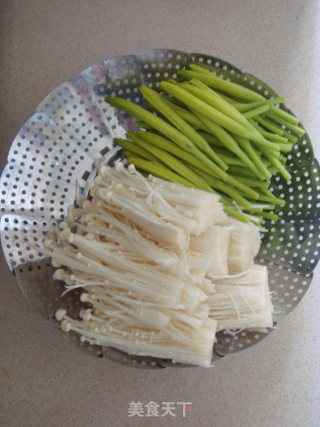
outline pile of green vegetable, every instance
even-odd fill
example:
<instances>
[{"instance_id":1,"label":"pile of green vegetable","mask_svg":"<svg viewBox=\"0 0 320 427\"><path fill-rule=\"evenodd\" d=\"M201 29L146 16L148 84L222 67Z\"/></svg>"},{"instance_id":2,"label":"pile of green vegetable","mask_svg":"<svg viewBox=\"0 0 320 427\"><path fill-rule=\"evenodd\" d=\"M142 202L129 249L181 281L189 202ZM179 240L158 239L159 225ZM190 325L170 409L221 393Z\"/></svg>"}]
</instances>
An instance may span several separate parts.
<instances>
[{"instance_id":1,"label":"pile of green vegetable","mask_svg":"<svg viewBox=\"0 0 320 427\"><path fill-rule=\"evenodd\" d=\"M246 222L251 221L259 225L263 218L277 220L277 215L273 212L277 205L284 205L284 200L275 197L269 188L271 177L279 173L288 181L291 176L285 165L286 161L285 155L292 150L293 144L306 132L299 125L299 119L280 108L279 104L284 104L284 98L266 99L260 94L238 84L224 80L198 64L190 63L188 69L177 71L181 81L170 79L160 82L161 93L142 85L140 90L147 102L147 110L125 99L106 96L106 102L138 118L137 126L142 130L127 133L128 140L115 138L115 142L123 148L125 157L140 170L173 182L219 194L227 214Z\"/></svg>"}]
</instances>

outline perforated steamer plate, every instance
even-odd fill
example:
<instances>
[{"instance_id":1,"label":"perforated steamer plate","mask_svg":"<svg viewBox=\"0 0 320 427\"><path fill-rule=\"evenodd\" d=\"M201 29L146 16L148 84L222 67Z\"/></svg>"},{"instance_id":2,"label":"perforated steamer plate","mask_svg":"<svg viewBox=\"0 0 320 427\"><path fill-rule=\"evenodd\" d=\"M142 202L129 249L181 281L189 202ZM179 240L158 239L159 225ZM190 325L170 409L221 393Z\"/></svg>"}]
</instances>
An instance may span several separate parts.
<instances>
[{"instance_id":1,"label":"perforated steamer plate","mask_svg":"<svg viewBox=\"0 0 320 427\"><path fill-rule=\"evenodd\" d=\"M86 194L86 184L95 174L95 162L100 158L107 158L112 165L123 160L121 150L113 145L113 137L124 137L126 130L135 130L135 119L130 116L107 105L103 100L106 95L119 96L143 105L143 100L138 88L141 83L156 88L160 81L169 77L177 78L176 72L190 61L197 61L209 65L215 73L225 79L240 83L262 94L268 98L276 96L275 92L264 83L252 75L242 72L231 64L211 56L159 49L139 52L132 55L111 58L89 67L78 76L62 84L47 96L39 105L36 112L23 126L14 140L8 155L8 162L2 174L0 183L1 199L1 243L8 266L15 273L22 292L39 313L55 325L54 314L58 308L66 308L71 316L77 316L82 304L76 291L61 298L63 284L52 279L53 270L49 259L43 257L35 245L40 245L48 228L65 218L67 208L81 192ZM319 259L320 172L318 163L314 157L311 143L307 134L300 138L289 155L287 163L292 172L292 181L286 182L279 176L273 177L272 186L274 194L286 200L286 206L277 210L280 220L276 222L265 220L264 225L266 230L257 262L268 266L269 279L275 313L274 317L275 325L300 302L312 280L312 273ZM131 356L114 349L83 344L77 335L72 333L66 334L61 331L61 335L98 357L106 356L119 362L137 366L158 368L173 365L169 360L146 357ZM233 336L220 331L214 349L213 360L251 346L262 340L267 334L245 331Z\"/></svg>"}]
</instances>

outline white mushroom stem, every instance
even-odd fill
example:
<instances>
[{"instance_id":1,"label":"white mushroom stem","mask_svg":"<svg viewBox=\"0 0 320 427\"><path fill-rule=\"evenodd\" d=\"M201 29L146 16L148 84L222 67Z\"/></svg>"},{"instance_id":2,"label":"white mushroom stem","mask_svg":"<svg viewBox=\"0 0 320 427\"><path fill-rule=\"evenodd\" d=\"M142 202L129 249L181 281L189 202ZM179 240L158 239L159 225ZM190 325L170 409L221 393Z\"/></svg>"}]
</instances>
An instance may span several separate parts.
<instances>
[{"instance_id":1,"label":"white mushroom stem","mask_svg":"<svg viewBox=\"0 0 320 427\"><path fill-rule=\"evenodd\" d=\"M270 323L271 304L265 274L260 270L255 273L241 273L244 267L251 266L259 245L257 230L254 226L243 226L225 216L217 195L202 191L188 188L152 177L144 178L131 164L127 170L120 163L115 169L98 162L99 174L88 186L90 193L88 199L78 198L76 207L69 207L67 219L49 232L43 250L57 268L53 278L66 282L65 293L78 289L82 290L80 301L91 307L80 310L79 319L72 319L64 309L57 310L56 316L63 330L79 334L82 342L114 347L132 354L169 358L179 362L210 366L216 329L224 327L264 327ZM251 241L253 248L245 248Z\"/></svg>"}]
</instances>

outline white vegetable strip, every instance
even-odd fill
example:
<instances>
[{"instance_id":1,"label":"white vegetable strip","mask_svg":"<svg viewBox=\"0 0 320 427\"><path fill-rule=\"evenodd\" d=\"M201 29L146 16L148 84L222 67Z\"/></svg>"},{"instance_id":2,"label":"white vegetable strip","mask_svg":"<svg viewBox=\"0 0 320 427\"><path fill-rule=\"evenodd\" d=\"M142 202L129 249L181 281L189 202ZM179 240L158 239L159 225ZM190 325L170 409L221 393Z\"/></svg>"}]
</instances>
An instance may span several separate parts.
<instances>
[{"instance_id":1,"label":"white vegetable strip","mask_svg":"<svg viewBox=\"0 0 320 427\"><path fill-rule=\"evenodd\" d=\"M106 222L103 223L95 220L94 218L99 219L99 215L94 215L90 221L90 227L78 224L78 231L82 230L88 233L93 233L101 239L101 238L105 237L107 240L121 245L121 247L131 251L139 255L143 258L151 260L165 267L175 264L182 264L178 256L174 252L158 247L153 241L145 239L140 233L138 229L133 228L126 224L121 222L111 215L109 217L109 227L107 228ZM75 223L71 223L71 225L75 225ZM117 230L113 230L115 226Z\"/></svg>"},{"instance_id":2,"label":"white vegetable strip","mask_svg":"<svg viewBox=\"0 0 320 427\"><path fill-rule=\"evenodd\" d=\"M205 275L209 269L212 261L211 256L198 252L189 249L186 255L187 259L187 263L189 268L189 271L193 278L195 282L202 282L203 279Z\"/></svg>"},{"instance_id":3,"label":"white vegetable strip","mask_svg":"<svg viewBox=\"0 0 320 427\"><path fill-rule=\"evenodd\" d=\"M235 220L230 220L233 226L230 240L228 261L230 274L236 274L248 269L253 263L253 259L258 253L261 244L259 230L256 226L251 223L245 223Z\"/></svg>"},{"instance_id":4,"label":"white vegetable strip","mask_svg":"<svg viewBox=\"0 0 320 427\"><path fill-rule=\"evenodd\" d=\"M67 220L51 230L45 243L44 253L51 256L53 265L58 268L53 277L66 283L66 292L82 288L81 301L89 304L90 309L80 311L80 320L70 318L64 310L59 310L56 316L65 332L73 331L81 335L81 340L93 344L112 346L131 354L170 358L175 361L210 367L211 363L212 349L217 328L268 327L272 321L271 305L266 272L261 266L243 273L243 269L253 265L253 259L259 248L260 242L257 228L229 219L223 211L217 195L171 183L152 177L146 179L136 171L131 164L126 171L121 164L114 170L101 164L99 174L90 184L90 198L77 200L78 207L69 207Z\"/></svg>"},{"instance_id":5,"label":"white vegetable strip","mask_svg":"<svg viewBox=\"0 0 320 427\"><path fill-rule=\"evenodd\" d=\"M132 206L127 199L115 196L111 196L107 202L104 200L100 200L99 202L98 208L104 209L108 209L115 214L120 213L125 216L130 217L130 222L139 227L145 234L147 238L152 238L153 240L162 242L164 246L182 251L187 248L187 235L184 230L164 221L164 220L151 213L150 211L146 214L147 211L141 209L137 206Z\"/></svg>"},{"instance_id":6,"label":"white vegetable strip","mask_svg":"<svg viewBox=\"0 0 320 427\"><path fill-rule=\"evenodd\" d=\"M77 200L78 208L69 207L67 220L54 229L45 243L45 253L51 256L54 265L60 267L53 276L66 282L66 291L82 288L81 301L90 304L91 309L83 312L81 321L69 318L66 314L56 313L64 331L72 330L80 334L83 340L93 344L110 345L134 354L144 354L173 359L182 362L210 366L214 339L217 322L209 318L209 306L205 304L208 288L212 291L215 287L204 277L212 258L188 250L191 231L198 234L207 228L215 217L221 222L228 221L216 195L194 190L190 193L182 186L151 178L147 180L137 173L106 168L101 166L101 173L90 185L90 200Z\"/></svg>"},{"instance_id":7,"label":"white vegetable strip","mask_svg":"<svg viewBox=\"0 0 320 427\"><path fill-rule=\"evenodd\" d=\"M206 271L210 277L211 272L217 275L225 275L229 273L228 264L228 259L230 236L233 227L224 227L215 225L211 225L205 232L198 235L191 235L190 240L190 248L197 252L210 259L210 264Z\"/></svg>"},{"instance_id":8,"label":"white vegetable strip","mask_svg":"<svg viewBox=\"0 0 320 427\"><path fill-rule=\"evenodd\" d=\"M247 273L238 276L215 280L215 293L209 296L206 302L210 307L210 315L218 321L218 330L225 329L272 327L272 307L271 298L268 286L268 281L267 268L263 266L259 266L255 265L250 268Z\"/></svg>"},{"instance_id":9,"label":"white vegetable strip","mask_svg":"<svg viewBox=\"0 0 320 427\"><path fill-rule=\"evenodd\" d=\"M153 199L156 195L160 199L164 199L167 203L171 205L176 212L187 218L192 218L206 224L205 225L213 219L215 223L219 223L226 224L228 220L219 201L219 196L208 192L192 189L157 178L152 177L150 185L138 177L133 183L132 176L128 175L124 176L121 173L112 171L112 176L110 173L110 169L103 166L102 171L101 179L109 184L115 180L123 185L127 185L138 194L138 188L142 197L149 197L151 193ZM182 223L180 226L184 226ZM152 190L150 194L150 189Z\"/></svg>"},{"instance_id":10,"label":"white vegetable strip","mask_svg":"<svg viewBox=\"0 0 320 427\"><path fill-rule=\"evenodd\" d=\"M262 283L268 282L268 276L267 267L260 265L252 265L249 269L237 275L232 275L226 276L222 278L216 277L212 279L216 285L233 285L237 286L241 285L258 287Z\"/></svg>"}]
</instances>

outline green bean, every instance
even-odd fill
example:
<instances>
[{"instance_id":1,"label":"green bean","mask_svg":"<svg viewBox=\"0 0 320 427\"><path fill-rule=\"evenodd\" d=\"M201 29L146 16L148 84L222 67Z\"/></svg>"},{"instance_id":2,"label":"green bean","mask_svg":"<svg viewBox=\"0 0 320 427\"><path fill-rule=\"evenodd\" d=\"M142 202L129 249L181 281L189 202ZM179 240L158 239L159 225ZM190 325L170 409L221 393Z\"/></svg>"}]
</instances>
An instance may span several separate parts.
<instances>
[{"instance_id":1,"label":"green bean","mask_svg":"<svg viewBox=\"0 0 320 427\"><path fill-rule=\"evenodd\" d=\"M121 146L123 149L131 152L135 155L141 156L145 159L150 160L155 160L156 158L154 155L138 146L131 141L123 139L117 138L115 138L114 141L117 145Z\"/></svg>"},{"instance_id":2,"label":"green bean","mask_svg":"<svg viewBox=\"0 0 320 427\"><path fill-rule=\"evenodd\" d=\"M270 109L271 111L279 117L295 125L298 125L300 120L291 114L277 107L273 106Z\"/></svg>"},{"instance_id":3,"label":"green bean","mask_svg":"<svg viewBox=\"0 0 320 427\"><path fill-rule=\"evenodd\" d=\"M263 177L263 178L268 179L272 176L271 175L269 171L257 153L252 147L249 141L243 138L234 136L239 145L248 155L254 163L256 167L261 173Z\"/></svg>"},{"instance_id":4,"label":"green bean","mask_svg":"<svg viewBox=\"0 0 320 427\"><path fill-rule=\"evenodd\" d=\"M229 183L234 187L241 191L244 195L255 200L258 199L259 193L251 188L246 183L241 180L237 180L234 176L228 175L227 183Z\"/></svg>"},{"instance_id":5,"label":"green bean","mask_svg":"<svg viewBox=\"0 0 320 427\"><path fill-rule=\"evenodd\" d=\"M271 112L268 112L267 116L273 120L281 124L282 125L286 126L286 128L291 130L294 133L299 136L303 136L305 134L305 130L303 129L298 126L291 123L274 113L275 112L269 111Z\"/></svg>"},{"instance_id":6,"label":"green bean","mask_svg":"<svg viewBox=\"0 0 320 427\"><path fill-rule=\"evenodd\" d=\"M207 142L215 147L224 147L224 146L220 140L215 136L213 134L206 131L199 131L199 132L207 141ZM207 128L203 127L207 130Z\"/></svg>"},{"instance_id":7,"label":"green bean","mask_svg":"<svg viewBox=\"0 0 320 427\"><path fill-rule=\"evenodd\" d=\"M189 68L195 71L206 74L211 76L213 74L211 70L216 68L212 67L211 66L210 71L208 68L210 67L205 67L204 65L196 61L189 64L188 63Z\"/></svg>"},{"instance_id":8,"label":"green bean","mask_svg":"<svg viewBox=\"0 0 320 427\"><path fill-rule=\"evenodd\" d=\"M138 131L136 135L148 142L164 150L169 152L177 157L182 160L194 166L212 176L218 179L218 177L212 170L207 167L200 161L196 158L188 153L177 147L172 143L159 135L150 132L146 132ZM228 182L235 187L239 188L246 195L254 199L258 199L258 193L250 188L242 182L238 182L234 177L228 175L226 182Z\"/></svg>"},{"instance_id":9,"label":"green bean","mask_svg":"<svg viewBox=\"0 0 320 427\"><path fill-rule=\"evenodd\" d=\"M259 195L258 200L269 202L283 206L285 205L285 201L282 199L276 197L272 195Z\"/></svg>"},{"instance_id":10,"label":"green bean","mask_svg":"<svg viewBox=\"0 0 320 427\"><path fill-rule=\"evenodd\" d=\"M263 104L265 105L261 105L261 106L243 113L243 116L248 119L258 116L261 114L266 113L269 109L270 108L269 105Z\"/></svg>"},{"instance_id":11,"label":"green bean","mask_svg":"<svg viewBox=\"0 0 320 427\"><path fill-rule=\"evenodd\" d=\"M164 98L163 100L182 118L186 121L195 129L205 129L204 125L201 122L197 117L188 110L173 103ZM201 136L201 134L199 131L198 134L199 132Z\"/></svg>"},{"instance_id":12,"label":"green bean","mask_svg":"<svg viewBox=\"0 0 320 427\"><path fill-rule=\"evenodd\" d=\"M233 209L234 208L225 207L224 210L228 215L234 217L234 218L246 223L249 223L250 221L250 217L246 215L241 211Z\"/></svg>"},{"instance_id":13,"label":"green bean","mask_svg":"<svg viewBox=\"0 0 320 427\"><path fill-rule=\"evenodd\" d=\"M196 185L203 190L210 191L210 187L207 182L197 175L192 169L188 167L179 160L174 157L170 154L163 150L153 145L149 144L144 140L132 132L127 132L127 136L133 140L137 144L142 148L154 155L156 158L178 174Z\"/></svg>"},{"instance_id":14,"label":"green bean","mask_svg":"<svg viewBox=\"0 0 320 427\"><path fill-rule=\"evenodd\" d=\"M150 111L121 98L106 97L106 102L137 117L137 127L148 131L127 132L129 140L115 138L114 142L121 146L128 161L132 161L142 173L150 173L167 180L218 194L226 212L242 221L251 221L259 225L263 218L276 221L277 215L271 212L277 204L283 206L284 200L276 197L270 192L268 178L279 173L287 180L291 179L290 172L285 168L286 159L281 153L291 152L294 143L306 132L298 124L300 120L274 105L284 103L284 98L265 99L262 95L240 85L224 80L198 65L190 63L190 70L179 70L179 75L183 76L187 81L181 83L171 79L160 83L160 88L169 95L161 93L142 85L140 89L146 100Z\"/></svg>"},{"instance_id":15,"label":"green bean","mask_svg":"<svg viewBox=\"0 0 320 427\"><path fill-rule=\"evenodd\" d=\"M266 138L274 142L287 143L288 141L288 139L284 137L277 134L271 133L265 130L260 126L252 119L251 119L248 121Z\"/></svg>"},{"instance_id":16,"label":"green bean","mask_svg":"<svg viewBox=\"0 0 320 427\"><path fill-rule=\"evenodd\" d=\"M281 136L283 135L283 129L273 122L265 117L258 116L254 118L256 121L267 129Z\"/></svg>"},{"instance_id":17,"label":"green bean","mask_svg":"<svg viewBox=\"0 0 320 427\"><path fill-rule=\"evenodd\" d=\"M215 88L216 93L218 93L220 97L221 97L230 104L234 106L239 102L235 99L216 89Z\"/></svg>"},{"instance_id":18,"label":"green bean","mask_svg":"<svg viewBox=\"0 0 320 427\"><path fill-rule=\"evenodd\" d=\"M247 103L238 103L234 104L234 107L239 111L243 113L265 105L269 105L270 106L274 104L283 103L285 102L285 98L281 97L276 97L278 98L273 98L269 100L264 100Z\"/></svg>"},{"instance_id":19,"label":"green bean","mask_svg":"<svg viewBox=\"0 0 320 427\"><path fill-rule=\"evenodd\" d=\"M218 153L228 166L229 168L231 165L236 166L243 166L245 167L246 165L241 159L234 156L231 156L229 152L227 150L223 150L216 148L217 153Z\"/></svg>"},{"instance_id":20,"label":"green bean","mask_svg":"<svg viewBox=\"0 0 320 427\"><path fill-rule=\"evenodd\" d=\"M223 127L234 133L244 137L252 137L252 132L245 127L240 124L206 103L189 92L180 86L165 82L161 82L160 85L163 90L169 93L173 96L182 101L189 107L206 117L212 120Z\"/></svg>"},{"instance_id":21,"label":"green bean","mask_svg":"<svg viewBox=\"0 0 320 427\"><path fill-rule=\"evenodd\" d=\"M224 89L220 89L236 97L240 97L241 98L240 94L242 94L244 99L253 101L257 100L266 100L263 96L249 89L243 87L237 84L226 81L221 78L216 76L206 69L201 65L192 64L189 64L189 68L203 74L208 77L214 76L215 78L210 80L213 87L219 86ZM295 125L299 125L299 119L287 112L274 105L271 105L270 110L285 120ZM183 73L179 72L177 73L181 75ZM241 88L246 90L241 91ZM209 87L211 85L207 83ZM184 69L180 71L185 71Z\"/></svg>"},{"instance_id":22,"label":"green bean","mask_svg":"<svg viewBox=\"0 0 320 427\"><path fill-rule=\"evenodd\" d=\"M216 177L218 176L207 166L197 158L191 154L185 151L178 147L173 143L169 140L161 136L151 132L138 131L136 134L139 137L149 143L172 154L181 160L193 165L202 170Z\"/></svg>"},{"instance_id":23,"label":"green bean","mask_svg":"<svg viewBox=\"0 0 320 427\"><path fill-rule=\"evenodd\" d=\"M141 120L138 120L136 123L137 128L141 128L151 130L155 129L152 126Z\"/></svg>"},{"instance_id":24,"label":"green bean","mask_svg":"<svg viewBox=\"0 0 320 427\"><path fill-rule=\"evenodd\" d=\"M209 159L199 150L194 145L191 140L178 130L160 118L150 112L139 106L121 98L111 97L106 97L106 102L120 109L129 113L146 122L183 149L193 154L214 170L223 180L226 180L227 176L225 172Z\"/></svg>"},{"instance_id":25,"label":"green bean","mask_svg":"<svg viewBox=\"0 0 320 427\"><path fill-rule=\"evenodd\" d=\"M268 189L269 185L269 183L265 181L258 181L257 179L241 176L236 175L232 175L232 176L236 181L240 181L241 182L247 186L251 188L264 189Z\"/></svg>"},{"instance_id":26,"label":"green bean","mask_svg":"<svg viewBox=\"0 0 320 427\"><path fill-rule=\"evenodd\" d=\"M291 151L293 147L293 144L283 143L277 143L278 146L281 152L287 153Z\"/></svg>"},{"instance_id":27,"label":"green bean","mask_svg":"<svg viewBox=\"0 0 320 427\"><path fill-rule=\"evenodd\" d=\"M225 146L229 150L232 152L244 162L258 177L259 173L255 165L252 161L240 148L237 143L229 133L225 131L222 127L215 123L205 117L201 117L199 114L195 113L198 118L200 119L210 132L214 133Z\"/></svg>"},{"instance_id":28,"label":"green bean","mask_svg":"<svg viewBox=\"0 0 320 427\"><path fill-rule=\"evenodd\" d=\"M221 191L229 196L239 204L245 208L249 208L251 205L246 199L239 194L239 191L236 191L232 186L217 180L213 177L198 169L193 166L191 167L196 174L197 174L201 176L206 182L215 189Z\"/></svg>"},{"instance_id":29,"label":"green bean","mask_svg":"<svg viewBox=\"0 0 320 427\"><path fill-rule=\"evenodd\" d=\"M284 130L283 132L283 136L287 138L291 143L295 144L298 140L299 138L288 132L289 131Z\"/></svg>"},{"instance_id":30,"label":"green bean","mask_svg":"<svg viewBox=\"0 0 320 427\"><path fill-rule=\"evenodd\" d=\"M269 178L271 175L267 168L263 164L259 158L255 151L251 146L249 141L245 144L245 149L247 153L258 169L255 171L257 175L257 170L260 170L264 178ZM208 131L212 131L211 127L210 129L204 125L205 120L203 117L200 121L200 116L197 116L189 111L179 107L176 109L176 113L182 116L190 123L196 124L198 128L202 128ZM200 135L207 141L217 147L225 146L218 138L211 133L199 131ZM229 165L243 165L243 160L237 160L230 158L229 161L226 157L222 157L224 162ZM264 150L268 150L272 153L276 153L274 148L272 151L268 148L270 147L263 144ZM216 153L220 154L216 147L215 149ZM195 122L199 121L200 125Z\"/></svg>"},{"instance_id":31,"label":"green bean","mask_svg":"<svg viewBox=\"0 0 320 427\"><path fill-rule=\"evenodd\" d=\"M209 105L215 108L232 119L246 127L251 129L251 125L238 110L225 100L211 88L210 88L198 79L195 79L190 81L194 84L187 84L183 87L188 91L189 91L196 96L201 99Z\"/></svg>"},{"instance_id":32,"label":"green bean","mask_svg":"<svg viewBox=\"0 0 320 427\"><path fill-rule=\"evenodd\" d=\"M269 159L270 159L272 163L284 178L287 181L291 179L291 175L285 168L281 162L276 158L272 156L270 156Z\"/></svg>"},{"instance_id":33,"label":"green bean","mask_svg":"<svg viewBox=\"0 0 320 427\"><path fill-rule=\"evenodd\" d=\"M187 136L194 144L197 148L205 153L214 161L224 170L228 170L228 167L218 155L213 151L204 138L199 134L183 119L164 101L162 99L160 95L148 87L141 85L140 90L144 97L181 132Z\"/></svg>"},{"instance_id":34,"label":"green bean","mask_svg":"<svg viewBox=\"0 0 320 427\"><path fill-rule=\"evenodd\" d=\"M256 179L257 175L251 171L251 170L246 167L237 166L230 166L227 172L233 175L237 175L250 178Z\"/></svg>"},{"instance_id":35,"label":"green bean","mask_svg":"<svg viewBox=\"0 0 320 427\"><path fill-rule=\"evenodd\" d=\"M268 168L270 172L273 176L278 174L279 171L278 170L275 166L272 166L268 167Z\"/></svg>"},{"instance_id":36,"label":"green bean","mask_svg":"<svg viewBox=\"0 0 320 427\"><path fill-rule=\"evenodd\" d=\"M268 212L264 212L263 210L250 209L249 211L253 213L254 214L258 213L261 216L266 219L273 220L273 221L277 221L279 216L273 213Z\"/></svg>"},{"instance_id":37,"label":"green bean","mask_svg":"<svg viewBox=\"0 0 320 427\"><path fill-rule=\"evenodd\" d=\"M108 97L105 98L107 102L115 107L127 112L144 121L149 125L156 129L161 133L172 139L180 146L187 151L193 152L197 151L197 150L193 143L184 135L182 133L166 122L143 108L129 101L125 100L121 98L113 97Z\"/></svg>"},{"instance_id":38,"label":"green bean","mask_svg":"<svg viewBox=\"0 0 320 427\"><path fill-rule=\"evenodd\" d=\"M192 111L198 120L195 121L189 111L178 108L175 108L175 111L189 123L194 126L195 126L199 129L207 129L203 127L204 121L208 117L199 116L199 111ZM250 122L249 124L252 128L253 132L250 137L259 147L263 146L265 150L271 150L274 152L279 151L278 147L268 141L254 129ZM209 108L214 108L209 105L202 103ZM203 125L199 125L199 118ZM192 104L189 108L193 109ZM194 95L193 98L197 99ZM190 93L191 97L193 95ZM182 96L181 100L183 98L183 94ZM216 112L220 113L219 111ZM238 133L234 132L236 134ZM177 88L180 89L182 88ZM180 95L181 97L181 92Z\"/></svg>"},{"instance_id":39,"label":"green bean","mask_svg":"<svg viewBox=\"0 0 320 427\"><path fill-rule=\"evenodd\" d=\"M159 162L154 161L150 161L139 158L132 155L126 155L128 162L134 164L138 168L168 181L178 183L187 187L196 188L194 184L186 179L173 172L168 168Z\"/></svg>"},{"instance_id":40,"label":"green bean","mask_svg":"<svg viewBox=\"0 0 320 427\"><path fill-rule=\"evenodd\" d=\"M226 81L212 73L208 74L197 71L179 70L177 74L187 80L191 80L192 78L196 78L200 80L209 86L222 91L234 97L239 98L244 100L253 101L259 100L264 97L248 89L235 83ZM189 66L191 70L197 70L196 65L190 64Z\"/></svg>"}]
</instances>

